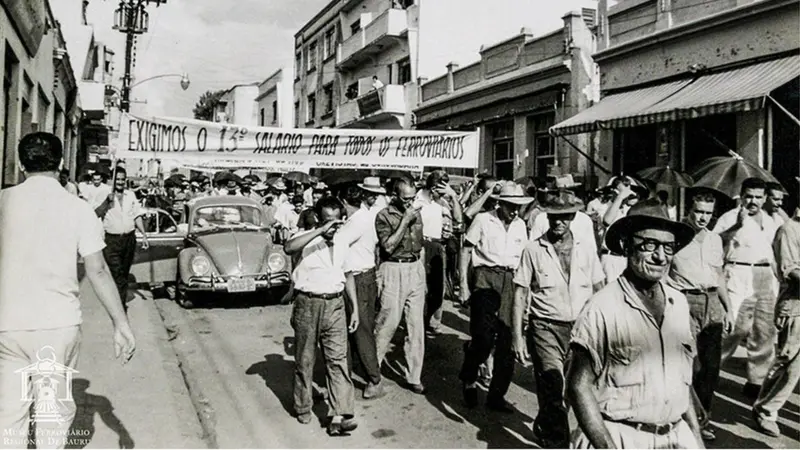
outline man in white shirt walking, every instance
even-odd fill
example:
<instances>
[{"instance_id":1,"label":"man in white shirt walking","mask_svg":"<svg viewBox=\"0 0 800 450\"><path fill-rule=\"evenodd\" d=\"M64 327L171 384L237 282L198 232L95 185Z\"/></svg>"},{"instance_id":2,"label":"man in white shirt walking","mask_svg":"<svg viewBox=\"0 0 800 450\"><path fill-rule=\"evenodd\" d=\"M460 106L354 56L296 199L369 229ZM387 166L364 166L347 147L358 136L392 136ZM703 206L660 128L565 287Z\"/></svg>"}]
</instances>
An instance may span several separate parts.
<instances>
[{"instance_id":1,"label":"man in white shirt walking","mask_svg":"<svg viewBox=\"0 0 800 450\"><path fill-rule=\"evenodd\" d=\"M80 196L88 202L93 209L97 209L109 195L113 189L106 183L106 175L95 171L91 176L91 183L81 183L79 186L79 190Z\"/></svg>"},{"instance_id":2,"label":"man in white shirt walking","mask_svg":"<svg viewBox=\"0 0 800 450\"><path fill-rule=\"evenodd\" d=\"M330 435L344 434L355 429L357 425L354 414L354 397L352 381L347 362L347 345L348 331L353 334L359 327L359 309L357 293L353 277L345 277L344 264L350 249L341 242L337 242L335 235L342 224L341 220L343 207L337 199L329 197L320 200L316 206L321 225L314 230L298 234L287 241L284 247L286 254L300 256L292 275L296 295L293 307L291 323L295 333L295 354L296 368L294 378L294 406L298 421L303 424L309 424L312 418L312 383L317 344L321 347L326 365L326 376L328 380L330 405L328 431ZM346 317L345 290L353 312L348 325Z\"/></svg>"},{"instance_id":3,"label":"man in white shirt walking","mask_svg":"<svg viewBox=\"0 0 800 450\"><path fill-rule=\"evenodd\" d=\"M101 218L105 232L106 247L104 251L104 256L113 276L125 309L127 310L128 279L136 250L136 238L135 231L138 230L143 236L142 248L146 250L149 246L141 214L141 207L134 193L126 188L126 170L117 166L114 179L114 190L95 211L97 216Z\"/></svg>"},{"instance_id":4,"label":"man in white shirt walking","mask_svg":"<svg viewBox=\"0 0 800 450\"><path fill-rule=\"evenodd\" d=\"M104 246L101 226L89 205L66 191L58 182L58 172L63 153L61 141L52 134L39 132L25 136L19 143L19 156L26 178L23 183L0 192L0 334L0 427L4 434L2 447L26 448L31 418L29 412L33 403L40 407L49 398L40 398L38 390L30 387L47 379L64 380L64 371L74 368L79 353L81 316L76 258L83 257L88 279L112 319L114 344L117 355L129 361L135 349L135 340L102 252ZM36 428L40 448L45 445L63 449L76 411L75 402L65 401L55 405L59 421L37 421ZM64 398L69 384L62 382L54 385L56 398ZM42 360L53 362L54 374L44 374L38 369ZM20 379L26 369L35 368L30 379Z\"/></svg>"}]
</instances>

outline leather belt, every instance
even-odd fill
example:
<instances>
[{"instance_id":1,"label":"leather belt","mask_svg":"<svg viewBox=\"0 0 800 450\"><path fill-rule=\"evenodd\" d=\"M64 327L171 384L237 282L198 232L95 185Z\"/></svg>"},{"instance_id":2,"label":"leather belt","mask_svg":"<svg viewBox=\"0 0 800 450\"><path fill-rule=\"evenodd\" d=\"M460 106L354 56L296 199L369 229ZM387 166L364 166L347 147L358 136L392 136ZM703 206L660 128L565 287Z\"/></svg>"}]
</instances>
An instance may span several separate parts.
<instances>
[{"instance_id":1,"label":"leather belt","mask_svg":"<svg viewBox=\"0 0 800 450\"><path fill-rule=\"evenodd\" d=\"M106 232L105 234L110 236L119 237L127 236L135 233L135 231L136 230L128 232L119 234L117 233L112 233Z\"/></svg>"},{"instance_id":2,"label":"leather belt","mask_svg":"<svg viewBox=\"0 0 800 450\"><path fill-rule=\"evenodd\" d=\"M376 271L374 267L371 268L362 270L354 271L351 272L353 276L356 276Z\"/></svg>"},{"instance_id":3,"label":"leather belt","mask_svg":"<svg viewBox=\"0 0 800 450\"><path fill-rule=\"evenodd\" d=\"M656 425L658 424L652 424L628 421L624 420L615 421L611 421L622 424L644 432L662 436L668 434L680 424L682 420L671 423Z\"/></svg>"},{"instance_id":4,"label":"leather belt","mask_svg":"<svg viewBox=\"0 0 800 450\"><path fill-rule=\"evenodd\" d=\"M749 263L734 261L726 261L726 264L730 264L735 265L753 267L769 267L772 265L769 263Z\"/></svg>"},{"instance_id":5,"label":"leather belt","mask_svg":"<svg viewBox=\"0 0 800 450\"><path fill-rule=\"evenodd\" d=\"M701 295L713 293L717 292L718 288L716 287L708 287L710 288L700 289L685 289L680 291L685 294L696 295Z\"/></svg>"},{"instance_id":6,"label":"leather belt","mask_svg":"<svg viewBox=\"0 0 800 450\"><path fill-rule=\"evenodd\" d=\"M411 263L416 262L420 259L419 258L418 256L413 256L409 257L395 257L387 259L387 262L400 263Z\"/></svg>"},{"instance_id":7,"label":"leather belt","mask_svg":"<svg viewBox=\"0 0 800 450\"><path fill-rule=\"evenodd\" d=\"M299 291L299 294L303 295L310 298L321 299L326 300L330 300L342 297L343 293L342 292L330 294L317 294L303 291Z\"/></svg>"}]
</instances>

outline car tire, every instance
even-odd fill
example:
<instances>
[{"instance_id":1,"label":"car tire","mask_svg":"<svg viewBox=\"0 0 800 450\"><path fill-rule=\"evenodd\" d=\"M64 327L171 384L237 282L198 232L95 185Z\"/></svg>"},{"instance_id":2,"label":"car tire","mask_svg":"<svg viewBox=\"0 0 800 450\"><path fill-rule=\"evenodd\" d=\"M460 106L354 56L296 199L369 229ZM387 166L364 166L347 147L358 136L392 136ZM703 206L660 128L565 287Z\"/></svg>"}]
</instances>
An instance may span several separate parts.
<instances>
[{"instance_id":1,"label":"car tire","mask_svg":"<svg viewBox=\"0 0 800 450\"><path fill-rule=\"evenodd\" d=\"M185 309L191 309L195 306L191 293L179 287L176 287L175 300L178 305Z\"/></svg>"}]
</instances>

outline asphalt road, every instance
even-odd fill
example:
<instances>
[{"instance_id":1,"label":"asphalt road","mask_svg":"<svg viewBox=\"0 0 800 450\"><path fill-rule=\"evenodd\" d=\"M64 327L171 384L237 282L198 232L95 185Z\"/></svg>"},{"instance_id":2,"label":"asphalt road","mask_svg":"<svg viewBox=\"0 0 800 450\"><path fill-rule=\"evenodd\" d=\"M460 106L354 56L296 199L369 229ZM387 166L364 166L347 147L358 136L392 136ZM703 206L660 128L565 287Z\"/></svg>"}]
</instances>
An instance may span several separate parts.
<instances>
[{"instance_id":1,"label":"asphalt road","mask_svg":"<svg viewBox=\"0 0 800 450\"><path fill-rule=\"evenodd\" d=\"M518 366L507 400L517 409L513 415L490 413L481 406L471 411L463 405L458 374L463 357L462 345L467 338L468 321L465 311L447 304L444 319L446 329L443 335L427 340L423 381L429 392L424 395L417 395L403 388L397 367L403 363L401 330L396 337L395 346L383 368L387 392L383 398L367 401L360 399L361 382L357 379L356 413L360 426L351 436L330 438L323 427L327 408L322 400L313 408L318 420L303 426L294 419L292 405L293 333L289 325L291 305L253 305L253 300L237 301L218 299L217 303L186 311L166 299L157 299L157 304L170 333L178 337L173 342L198 405L217 446L225 448L239 447L346 448L515 448L536 446L530 441L531 425L537 409L534 381L530 369ZM749 401L741 394L744 365L742 359L735 359L726 367L716 402L715 421L718 428L718 440L709 446L715 448L800 448L800 395L794 395L781 413L782 439L769 438L751 428ZM324 386L323 363L318 359L316 381Z\"/></svg>"}]
</instances>

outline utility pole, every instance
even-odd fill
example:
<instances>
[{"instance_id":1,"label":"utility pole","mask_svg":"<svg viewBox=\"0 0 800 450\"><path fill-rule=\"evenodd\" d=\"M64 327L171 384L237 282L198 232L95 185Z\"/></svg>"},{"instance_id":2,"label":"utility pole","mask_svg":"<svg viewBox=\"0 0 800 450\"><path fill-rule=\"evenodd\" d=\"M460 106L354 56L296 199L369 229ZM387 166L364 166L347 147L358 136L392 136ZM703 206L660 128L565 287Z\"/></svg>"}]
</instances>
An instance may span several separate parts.
<instances>
[{"instance_id":1,"label":"utility pole","mask_svg":"<svg viewBox=\"0 0 800 450\"><path fill-rule=\"evenodd\" d=\"M115 11L114 24L113 28L121 32L126 34L125 63L125 70L121 92L122 96L120 104L121 111L126 112L130 112L130 94L132 78L133 55L135 44L135 36L147 32L149 24L149 15L146 10L146 4L155 3L157 7L167 2L167 0L121 0L119 6Z\"/></svg>"}]
</instances>

